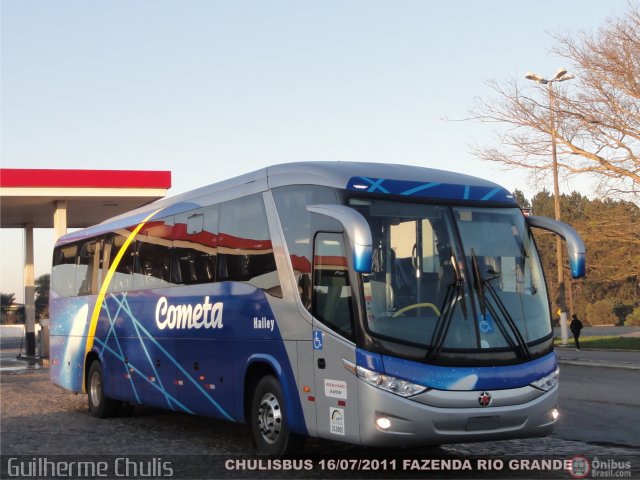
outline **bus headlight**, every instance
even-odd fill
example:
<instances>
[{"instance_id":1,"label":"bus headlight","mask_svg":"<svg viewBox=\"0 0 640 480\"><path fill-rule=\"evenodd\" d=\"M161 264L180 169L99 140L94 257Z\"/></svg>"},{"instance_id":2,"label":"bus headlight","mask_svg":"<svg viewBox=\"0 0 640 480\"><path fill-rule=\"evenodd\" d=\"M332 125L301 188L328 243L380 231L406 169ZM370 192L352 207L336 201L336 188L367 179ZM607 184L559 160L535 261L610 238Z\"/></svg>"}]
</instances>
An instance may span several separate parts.
<instances>
[{"instance_id":1,"label":"bus headlight","mask_svg":"<svg viewBox=\"0 0 640 480\"><path fill-rule=\"evenodd\" d=\"M541 390L545 391L545 392L550 390L558 384L559 374L560 370L558 366L555 371L544 377L531 383L530 385Z\"/></svg>"},{"instance_id":2,"label":"bus headlight","mask_svg":"<svg viewBox=\"0 0 640 480\"><path fill-rule=\"evenodd\" d=\"M356 368L357 376L367 383L381 389L404 397L409 397L424 392L427 388L427 387L409 382L390 375L383 374L357 366Z\"/></svg>"}]
</instances>

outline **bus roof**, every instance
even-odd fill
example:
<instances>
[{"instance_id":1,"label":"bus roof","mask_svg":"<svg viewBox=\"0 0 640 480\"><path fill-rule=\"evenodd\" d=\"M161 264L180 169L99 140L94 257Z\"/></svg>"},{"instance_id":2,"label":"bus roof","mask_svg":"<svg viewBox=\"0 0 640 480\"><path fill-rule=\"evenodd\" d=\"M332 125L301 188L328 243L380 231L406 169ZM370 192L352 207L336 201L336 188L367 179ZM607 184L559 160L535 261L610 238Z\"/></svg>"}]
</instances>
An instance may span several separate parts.
<instances>
[{"instance_id":1,"label":"bus roof","mask_svg":"<svg viewBox=\"0 0 640 480\"><path fill-rule=\"evenodd\" d=\"M510 192L495 183L476 177L443 170L407 165L360 162L310 161L275 165L174 196L161 199L132 211L107 220L97 225L61 237L57 243L66 243L138 224L154 212L158 215L165 216L192 210L203 206L286 185L320 185L360 192L408 196L446 201L465 201L486 202L516 206L516 202Z\"/></svg>"}]
</instances>

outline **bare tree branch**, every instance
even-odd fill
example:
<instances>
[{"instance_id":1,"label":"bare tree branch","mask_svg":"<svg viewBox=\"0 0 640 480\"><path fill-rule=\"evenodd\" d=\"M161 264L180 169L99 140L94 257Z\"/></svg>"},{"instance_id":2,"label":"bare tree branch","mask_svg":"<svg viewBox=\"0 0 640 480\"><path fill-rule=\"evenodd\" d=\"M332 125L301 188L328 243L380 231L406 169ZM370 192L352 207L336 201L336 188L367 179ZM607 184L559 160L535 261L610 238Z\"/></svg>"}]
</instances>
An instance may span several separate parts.
<instances>
[{"instance_id":1,"label":"bare tree branch","mask_svg":"<svg viewBox=\"0 0 640 480\"><path fill-rule=\"evenodd\" d=\"M489 100L477 99L470 112L470 120L502 124L506 129L497 136L497 146L474 146L471 151L480 159L498 163L508 168L528 168L536 175L546 175L552 172L550 149L551 118L555 118L555 130L560 174L566 178L577 175L590 175L597 179L602 191L638 202L640 189L640 10L637 5L631 5L624 16L607 20L597 32L554 36L558 43L554 52L568 59L571 64L571 71L576 77L569 86L564 84L554 84L554 111L551 112L547 87L527 85L523 90L515 79L500 83L495 80L486 81L496 98Z\"/></svg>"}]
</instances>

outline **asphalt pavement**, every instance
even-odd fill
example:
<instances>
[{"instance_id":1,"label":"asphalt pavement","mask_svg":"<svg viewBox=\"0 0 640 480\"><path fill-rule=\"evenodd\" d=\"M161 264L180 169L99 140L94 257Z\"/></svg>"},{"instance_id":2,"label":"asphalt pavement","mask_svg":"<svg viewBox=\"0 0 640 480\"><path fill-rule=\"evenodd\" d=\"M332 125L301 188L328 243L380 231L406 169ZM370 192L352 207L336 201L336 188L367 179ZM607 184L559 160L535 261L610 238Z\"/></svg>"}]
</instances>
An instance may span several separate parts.
<instances>
[{"instance_id":1,"label":"asphalt pavement","mask_svg":"<svg viewBox=\"0 0 640 480\"><path fill-rule=\"evenodd\" d=\"M573 347L572 343L565 347L557 347L556 350L560 364L573 365L592 367L598 367L617 368L635 370L640 370L640 351L632 350L589 349L584 348L578 351Z\"/></svg>"}]
</instances>

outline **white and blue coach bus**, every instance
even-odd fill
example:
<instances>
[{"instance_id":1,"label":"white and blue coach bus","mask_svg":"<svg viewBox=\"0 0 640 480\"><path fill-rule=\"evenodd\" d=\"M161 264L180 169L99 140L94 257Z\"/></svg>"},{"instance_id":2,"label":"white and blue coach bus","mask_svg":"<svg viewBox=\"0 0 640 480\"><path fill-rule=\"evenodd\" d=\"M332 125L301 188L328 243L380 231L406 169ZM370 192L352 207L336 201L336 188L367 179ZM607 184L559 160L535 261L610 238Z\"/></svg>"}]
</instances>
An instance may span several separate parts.
<instances>
[{"instance_id":1,"label":"white and blue coach bus","mask_svg":"<svg viewBox=\"0 0 640 480\"><path fill-rule=\"evenodd\" d=\"M547 218L524 216L510 193L494 183L461 174L411 166L336 162L310 162L278 165L157 202L59 239L54 250L50 303L51 323L51 377L55 383L72 391L87 393L90 412L99 418L114 415L132 405L142 404L250 424L259 453L282 454L293 451L307 435L371 446L424 445L548 435L556 422L558 368L553 342L550 309L542 269L529 227L538 227L555 232L566 240L573 277L584 276L584 243L571 227Z\"/></svg>"}]
</instances>

